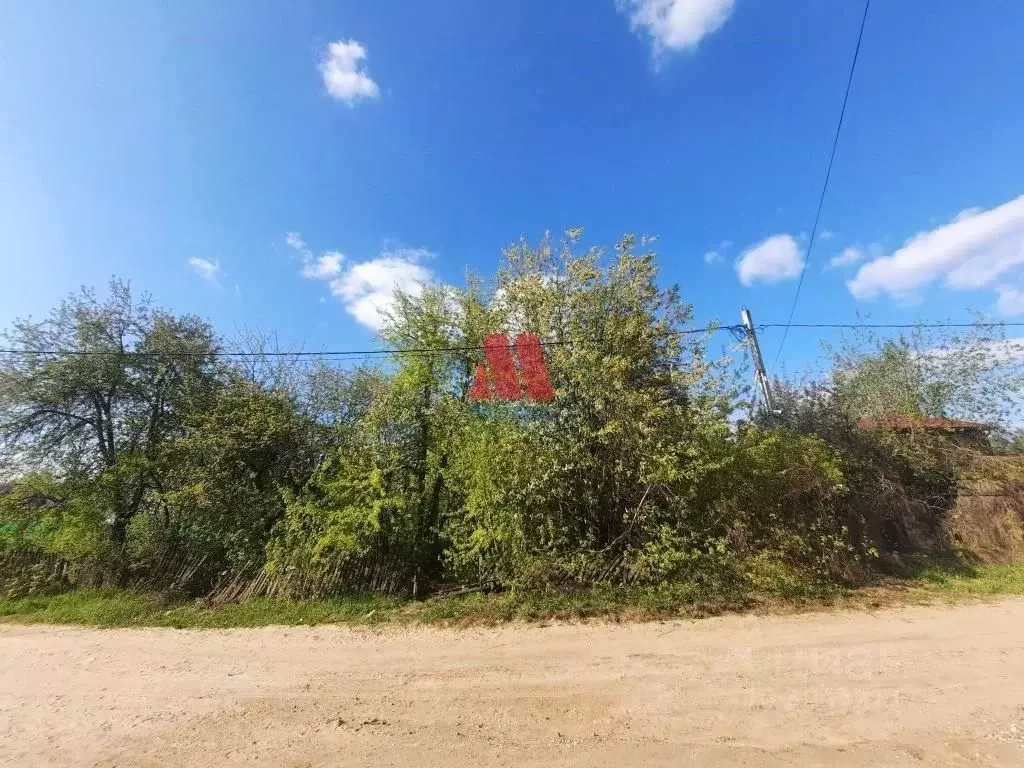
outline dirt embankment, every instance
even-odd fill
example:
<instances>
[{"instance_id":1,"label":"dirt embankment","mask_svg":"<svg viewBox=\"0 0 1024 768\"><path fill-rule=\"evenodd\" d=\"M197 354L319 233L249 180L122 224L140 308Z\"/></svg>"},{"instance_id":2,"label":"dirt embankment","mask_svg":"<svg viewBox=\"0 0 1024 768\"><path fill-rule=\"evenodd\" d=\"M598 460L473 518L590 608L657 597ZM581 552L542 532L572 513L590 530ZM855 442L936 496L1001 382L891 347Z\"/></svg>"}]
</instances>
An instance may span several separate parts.
<instances>
[{"instance_id":1,"label":"dirt embankment","mask_svg":"<svg viewBox=\"0 0 1024 768\"><path fill-rule=\"evenodd\" d=\"M419 768L498 765L642 766L1017 766L1024 765L1024 599L981 605L911 608L887 612L769 618L739 617L662 624L525 626L463 630L421 629L353 630L335 627L211 631L105 630L39 626L0 626L0 764L16 766L415 766Z\"/></svg>"}]
</instances>

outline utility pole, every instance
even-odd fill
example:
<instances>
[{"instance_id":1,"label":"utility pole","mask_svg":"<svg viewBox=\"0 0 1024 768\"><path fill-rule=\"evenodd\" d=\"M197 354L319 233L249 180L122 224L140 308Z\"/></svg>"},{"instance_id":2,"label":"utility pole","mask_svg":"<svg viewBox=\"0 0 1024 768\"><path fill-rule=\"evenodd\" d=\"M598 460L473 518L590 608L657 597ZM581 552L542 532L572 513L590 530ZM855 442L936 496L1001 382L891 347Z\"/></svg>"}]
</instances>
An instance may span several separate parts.
<instances>
[{"instance_id":1,"label":"utility pole","mask_svg":"<svg viewBox=\"0 0 1024 768\"><path fill-rule=\"evenodd\" d=\"M765 409L771 414L777 413L771 391L767 373L763 361L755 329L749 309L743 308L741 312L741 317L746 333L746 337L755 369L755 378L761 392Z\"/></svg>"}]
</instances>

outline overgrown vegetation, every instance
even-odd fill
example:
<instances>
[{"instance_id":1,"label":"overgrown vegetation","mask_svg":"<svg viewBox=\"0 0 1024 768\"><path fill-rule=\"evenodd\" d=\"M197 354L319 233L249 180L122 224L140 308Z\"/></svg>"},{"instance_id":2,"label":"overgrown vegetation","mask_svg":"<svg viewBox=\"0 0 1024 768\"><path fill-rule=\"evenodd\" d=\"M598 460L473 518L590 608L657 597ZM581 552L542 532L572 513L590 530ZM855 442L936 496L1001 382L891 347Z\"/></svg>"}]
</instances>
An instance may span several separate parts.
<instances>
[{"instance_id":1,"label":"overgrown vegetation","mask_svg":"<svg viewBox=\"0 0 1024 768\"><path fill-rule=\"evenodd\" d=\"M1024 565L982 565L974 567L940 565L921 568L913 575L878 588L850 590L834 585L819 585L810 590L779 599L764 594L716 592L691 583L671 582L654 587L631 588L606 586L571 592L538 593L510 592L486 595L478 593L419 601L371 594L344 595L328 599L299 601L269 598L215 604L202 600L187 600L163 594L143 594L121 590L79 590L57 594L0 600L0 623L21 622L75 624L121 627L217 628L335 624L366 626L389 623L421 623L450 625L493 624L515 621L540 622L551 620L654 620L707 617L735 611L771 612L866 608L983 599L996 595L1024 595Z\"/></svg>"},{"instance_id":2,"label":"overgrown vegetation","mask_svg":"<svg viewBox=\"0 0 1024 768\"><path fill-rule=\"evenodd\" d=\"M783 413L738 419L747 406L734 359L710 354L711 333L692 327L693 311L675 287L662 288L648 243L627 236L612 252L578 249L574 231L563 242L517 243L507 249L493 281L470 276L466 288L435 286L396 296L380 337L394 355L379 368L336 369L283 354L252 334L229 345L198 317L172 315L114 279L104 300L87 291L70 297L44 321L15 323L0 364L0 431L7 482L0 497L0 591L9 606L35 599L48 610L106 599L59 594L70 590L125 588L166 595L180 616L182 596L245 604L253 616L266 599L306 600L312 615L342 611L341 596L372 592L366 612L396 610L395 600L460 590L502 594L510 607L545 599L583 602L614 592L621 600L737 604L754 592L797 598L869 581L877 574L899 572L911 553L976 550L975 556L1011 560L1021 551L1019 438L1002 427L1019 417L1020 357L981 325L963 337L854 338L831 352L832 368L811 383L777 383ZM551 403L472 403L467 396L486 334L534 333L541 339L557 398ZM969 483L995 490L980 518L960 502ZM992 424L994 441L978 428L933 428L930 417L958 417ZM161 606L141 597L116 609L150 617Z\"/></svg>"}]
</instances>

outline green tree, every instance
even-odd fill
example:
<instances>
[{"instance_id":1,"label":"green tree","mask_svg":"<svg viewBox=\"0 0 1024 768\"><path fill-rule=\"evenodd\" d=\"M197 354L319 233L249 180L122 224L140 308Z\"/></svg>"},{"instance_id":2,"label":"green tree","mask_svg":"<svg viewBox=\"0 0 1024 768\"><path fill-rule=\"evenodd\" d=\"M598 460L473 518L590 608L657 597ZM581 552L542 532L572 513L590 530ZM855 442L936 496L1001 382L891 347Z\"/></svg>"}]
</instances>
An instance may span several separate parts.
<instances>
[{"instance_id":1,"label":"green tree","mask_svg":"<svg viewBox=\"0 0 1024 768\"><path fill-rule=\"evenodd\" d=\"M280 393L266 392L251 382L235 380L218 391L204 409L190 412L183 420L178 438L165 444L160 460L164 469L158 491L151 500L149 511L133 532L161 544L206 554L213 563L225 562L236 566L263 562L265 547L273 527L284 514L284 492L301 488L314 470L317 457L314 426L298 412L291 401Z\"/></svg>"},{"instance_id":2,"label":"green tree","mask_svg":"<svg viewBox=\"0 0 1024 768\"><path fill-rule=\"evenodd\" d=\"M113 279L108 297L102 301L86 288L67 299L42 322L18 321L6 336L8 346L19 351L0 360L0 440L8 463L20 471L35 468L48 469L59 477L76 475L103 481L109 505L106 511L113 540L123 544L129 522L139 510L147 492L158 482L155 460L163 443L178 433L183 415L201 406L216 384L218 371L214 359L218 341L207 323L193 316L176 316L155 307L147 296L135 300L127 283Z\"/></svg>"},{"instance_id":3,"label":"green tree","mask_svg":"<svg viewBox=\"0 0 1024 768\"><path fill-rule=\"evenodd\" d=\"M978 321L965 334L921 325L910 333L891 338L881 337L869 330L855 333L835 348L828 348L832 365L830 388L843 411L853 418L898 414L922 417L947 417L974 420L994 424L1005 424L1019 414L1024 386L1021 349L1006 339L1001 328Z\"/></svg>"},{"instance_id":4,"label":"green tree","mask_svg":"<svg viewBox=\"0 0 1024 768\"><path fill-rule=\"evenodd\" d=\"M726 438L729 391L714 392L709 385L717 375L718 363L707 360L705 337L689 328L693 309L681 301L677 287L658 288L654 255L632 236L622 239L611 258L598 248L577 253L575 231L557 246L547 237L536 247L521 241L508 249L484 318L488 332L534 333L546 343L547 366L558 395L553 403L522 406L494 405L468 414L451 446L453 487L465 501L465 511L451 518L444 532L453 566L467 578L489 581L541 582L570 579L628 578L645 546L664 533L688 539L700 512L690 505L708 468L702 461L703 443Z\"/></svg>"},{"instance_id":5,"label":"green tree","mask_svg":"<svg viewBox=\"0 0 1024 768\"><path fill-rule=\"evenodd\" d=\"M461 294L446 286L426 286L415 295L398 293L381 334L386 344L396 349L394 373L387 377L365 371L351 378L341 400L349 407L331 409L332 430L324 460L304 490L291 501L271 549L271 566L278 572L290 567L324 571L374 552L378 558L404 562L411 592L418 593L419 585L440 579L443 562L438 528L451 499L443 473L448 463L449 436L461 416L453 405L460 376L466 371L454 354L421 352L425 349L446 349L458 344L461 332L457 307Z\"/></svg>"}]
</instances>

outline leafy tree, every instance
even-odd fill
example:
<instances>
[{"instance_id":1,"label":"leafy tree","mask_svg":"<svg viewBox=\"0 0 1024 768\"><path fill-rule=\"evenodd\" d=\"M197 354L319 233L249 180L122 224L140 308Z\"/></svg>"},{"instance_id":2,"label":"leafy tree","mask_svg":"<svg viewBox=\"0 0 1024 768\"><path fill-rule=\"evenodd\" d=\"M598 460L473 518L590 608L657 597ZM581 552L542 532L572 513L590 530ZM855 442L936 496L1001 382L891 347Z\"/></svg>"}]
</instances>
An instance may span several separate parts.
<instances>
[{"instance_id":1,"label":"leafy tree","mask_svg":"<svg viewBox=\"0 0 1024 768\"><path fill-rule=\"evenodd\" d=\"M0 552L10 553L25 550L33 550L62 556L72 560L83 557L106 554L109 542L106 523L100 512L105 508L102 485L79 477L70 477L60 481L47 472L29 472L8 485L0 496Z\"/></svg>"},{"instance_id":2,"label":"leafy tree","mask_svg":"<svg viewBox=\"0 0 1024 768\"><path fill-rule=\"evenodd\" d=\"M496 405L469 416L451 450L453 484L467 507L446 526L450 560L463 575L481 580L533 582L626 578L637 555L652 538L666 532L687 539L697 512L689 506L706 471L699 446L727 434L728 392L714 395L706 385L717 365L707 360L703 337L688 330L693 310L679 299L678 288L659 289L653 253L637 250L637 239L624 237L610 259L598 249L575 253L575 232L556 248L549 238L534 247L522 241L508 249L484 320L489 331L530 332L546 342L547 365L558 396L552 404L523 407Z\"/></svg>"},{"instance_id":3,"label":"leafy tree","mask_svg":"<svg viewBox=\"0 0 1024 768\"><path fill-rule=\"evenodd\" d=\"M910 541L948 509L968 470L981 477L976 451L965 461L940 440L876 434L856 427L865 415L951 416L997 423L1003 452L1020 442L1009 427L1019 416L1022 356L986 325L950 338L925 328L895 339L868 335L848 338L832 352L830 372L802 387L778 384L782 415L736 423L731 417L742 402L734 360L713 356L677 286L662 286L648 239L626 236L612 250L582 249L575 229L562 240L519 241L507 248L493 280L470 275L464 288L434 285L395 295L380 335L394 354L379 368L338 369L280 347L272 336L247 331L222 357L222 344L205 321L160 310L116 279L104 300L87 291L71 296L45 320L16 322L6 343L19 351L0 360L0 439L4 469L15 480L0 489L0 579L14 572L18 595L34 588L40 574L22 571L17 550L42 552L129 583L137 577L156 585L163 564L183 555L200 594L222 576L263 571L257 583L299 597L363 588L401 589L416 595L452 581L517 589L684 581L693 585L767 588L798 593L809 581L854 577L882 540ZM547 403L513 398L471 402L468 395L489 334L538 336L556 397ZM1016 478L1018 461L1003 456L990 459Z\"/></svg>"},{"instance_id":4,"label":"leafy tree","mask_svg":"<svg viewBox=\"0 0 1024 768\"><path fill-rule=\"evenodd\" d=\"M325 459L303 492L292 500L271 549L271 565L278 571L290 567L322 569L374 552L381 558L398 559L406 564L413 593L422 583L439 579L442 565L438 527L450 497L443 473L448 461L448 436L459 417L451 405L460 368L456 358L446 354L424 354L418 350L450 348L460 339L456 292L448 287L425 287L416 295L398 294L381 336L396 349L394 374L387 378L364 371L350 379L345 398L350 407L333 409L333 433Z\"/></svg>"},{"instance_id":5,"label":"leafy tree","mask_svg":"<svg viewBox=\"0 0 1024 768\"><path fill-rule=\"evenodd\" d=\"M70 296L44 321L20 320L6 336L8 344L19 352L0 359L0 439L9 461L13 457L20 468L47 468L61 476L77 474L103 480L110 489L109 525L114 542L124 543L128 524L155 483L154 461L161 445L179 430L182 414L200 406L214 386L218 375L213 356L218 347L209 324L193 316L176 316L154 307L148 296L135 300L127 283L113 279L108 299L101 301L89 289Z\"/></svg>"},{"instance_id":6,"label":"leafy tree","mask_svg":"<svg viewBox=\"0 0 1024 768\"><path fill-rule=\"evenodd\" d=\"M157 529L173 546L207 554L212 561L233 564L262 563L264 549L272 529L284 512L283 491L300 489L312 473L317 458L308 423L282 394L266 392L248 381L234 381L217 392L205 410L190 412L183 420L179 437L166 445L160 459L165 468L145 522L150 538Z\"/></svg>"},{"instance_id":7,"label":"leafy tree","mask_svg":"<svg viewBox=\"0 0 1024 768\"><path fill-rule=\"evenodd\" d=\"M966 334L956 334L922 325L910 333L893 338L883 338L870 331L862 331L846 339L836 348L829 350L832 361L831 389L842 409L852 418L897 414L924 417L948 417L975 420L994 424L1005 423L1019 413L1024 391L1021 350L1005 339L1001 329L978 321Z\"/></svg>"}]
</instances>

